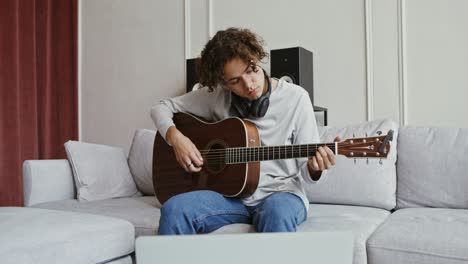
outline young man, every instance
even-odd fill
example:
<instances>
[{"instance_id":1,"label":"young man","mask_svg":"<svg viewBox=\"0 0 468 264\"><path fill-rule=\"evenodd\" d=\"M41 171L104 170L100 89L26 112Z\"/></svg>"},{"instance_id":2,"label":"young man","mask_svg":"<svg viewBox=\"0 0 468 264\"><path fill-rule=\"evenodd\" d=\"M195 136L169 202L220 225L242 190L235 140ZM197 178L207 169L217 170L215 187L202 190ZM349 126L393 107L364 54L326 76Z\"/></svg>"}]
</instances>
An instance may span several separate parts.
<instances>
[{"instance_id":1,"label":"young man","mask_svg":"<svg viewBox=\"0 0 468 264\"><path fill-rule=\"evenodd\" d=\"M172 120L173 114L179 112L187 112L211 121L217 121L234 116L248 120L257 126L262 145L269 146L319 143L319 137L313 108L306 90L296 85L268 77L265 71L259 66L259 62L267 56L259 37L247 29L231 28L218 32L206 45L202 51L198 67L200 82L203 88L181 96L161 101L151 109L151 115L159 132L173 148L178 162L188 172L196 172L200 171L204 161L199 151L189 138L185 137L175 126ZM257 232L293 232L307 217L308 203L303 184L316 182L321 176L322 172L335 164L335 154L328 148L321 147L315 156L308 159L294 159L262 161L260 178L257 190L250 196L242 199L225 197L213 191L196 191L177 195L166 201L161 210L159 234L185 234L208 233L228 224L239 223L253 224Z\"/></svg>"}]
</instances>

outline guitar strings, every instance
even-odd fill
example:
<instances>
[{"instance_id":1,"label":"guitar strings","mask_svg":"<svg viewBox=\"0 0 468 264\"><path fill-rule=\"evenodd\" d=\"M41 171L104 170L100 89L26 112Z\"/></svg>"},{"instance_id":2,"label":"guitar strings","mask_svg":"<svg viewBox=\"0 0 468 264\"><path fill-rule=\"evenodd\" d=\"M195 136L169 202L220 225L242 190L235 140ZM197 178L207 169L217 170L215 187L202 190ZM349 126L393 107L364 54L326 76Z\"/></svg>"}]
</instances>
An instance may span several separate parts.
<instances>
[{"instance_id":1,"label":"guitar strings","mask_svg":"<svg viewBox=\"0 0 468 264\"><path fill-rule=\"evenodd\" d=\"M202 150L200 150L200 153L207 153L226 152L227 150L234 151L240 151L244 152L253 151L258 151L262 149L265 151L269 151L269 152L273 151L278 152L291 150L295 151L300 150L307 150L307 149L311 150L315 150L319 148L321 146L313 146L305 147L307 146L296 147L290 148L292 147L284 147L280 146L282 147L237 147L220 149ZM335 147L335 145L329 144L331 145L326 145L329 147Z\"/></svg>"},{"instance_id":2,"label":"guitar strings","mask_svg":"<svg viewBox=\"0 0 468 264\"><path fill-rule=\"evenodd\" d=\"M255 157L266 157L268 158L263 160L301 158L299 157L287 157L297 155L303 153L307 154L312 151L311 155L306 155L303 157L309 157L315 154L320 146L327 146L332 148L335 147L335 143L325 143L327 144L308 145L300 145L272 146L266 147L262 146L256 147L242 147L223 149L204 150L200 150L200 152L204 158L208 163L214 162L218 162L227 160L232 161L246 162L252 158L256 161ZM264 152L260 153L260 148L268 149L266 155ZM359 148L359 145L354 147ZM273 159L269 159L270 156Z\"/></svg>"},{"instance_id":3,"label":"guitar strings","mask_svg":"<svg viewBox=\"0 0 468 264\"><path fill-rule=\"evenodd\" d=\"M272 146L264 147L266 146L250 147L238 147L219 149L208 150L206 149L200 150L200 153L205 153L212 152L210 153L217 152L224 152L228 149L234 150L251 151L247 149L262 149L260 148L269 149L273 149L273 151L283 151L287 149L287 148L295 150L300 149L308 149L306 148L313 149L317 149L322 146L335 147L335 143L325 143L327 144L313 145L306 146L308 145L300 145Z\"/></svg>"},{"instance_id":4,"label":"guitar strings","mask_svg":"<svg viewBox=\"0 0 468 264\"><path fill-rule=\"evenodd\" d=\"M248 159L251 157L266 157L273 157L274 160L277 155L280 160L282 155L285 158L290 155L295 155L303 153L307 153L313 151L312 156L316 151L321 146L335 147L335 143L328 143L324 144L310 146L304 145L279 146L263 147L247 147L231 148L228 152L228 149L201 150L200 152L204 158L208 163L215 162L223 161L227 159L229 160L244 159ZM266 154L258 151L261 148L268 149Z\"/></svg>"}]
</instances>

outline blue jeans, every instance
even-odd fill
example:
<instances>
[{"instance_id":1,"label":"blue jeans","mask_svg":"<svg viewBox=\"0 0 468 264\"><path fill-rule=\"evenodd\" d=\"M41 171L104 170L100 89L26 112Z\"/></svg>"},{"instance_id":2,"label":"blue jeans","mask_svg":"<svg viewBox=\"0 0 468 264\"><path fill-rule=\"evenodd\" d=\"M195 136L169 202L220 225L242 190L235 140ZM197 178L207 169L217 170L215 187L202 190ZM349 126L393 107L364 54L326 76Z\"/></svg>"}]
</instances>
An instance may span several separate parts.
<instances>
[{"instance_id":1,"label":"blue jeans","mask_svg":"<svg viewBox=\"0 0 468 264\"><path fill-rule=\"evenodd\" d=\"M253 224L257 232L295 232L298 225L305 221L307 214L306 209L301 199L297 196L291 193L279 192L271 195L256 206L246 206L237 198L227 198L216 192L210 191L193 191L195 192L184 193L173 197L166 201L161 209L161 215L159 229L159 235L178 234L186 234L209 233L226 225L236 223Z\"/></svg>"}]
</instances>

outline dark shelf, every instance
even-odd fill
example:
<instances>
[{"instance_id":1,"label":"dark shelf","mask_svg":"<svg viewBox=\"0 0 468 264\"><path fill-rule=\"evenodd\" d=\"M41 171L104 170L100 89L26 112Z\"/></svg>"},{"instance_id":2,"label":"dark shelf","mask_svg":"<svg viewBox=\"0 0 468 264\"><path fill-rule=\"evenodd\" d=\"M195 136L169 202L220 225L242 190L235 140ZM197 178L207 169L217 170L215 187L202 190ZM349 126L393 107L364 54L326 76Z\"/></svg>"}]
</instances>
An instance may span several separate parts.
<instances>
[{"instance_id":1,"label":"dark shelf","mask_svg":"<svg viewBox=\"0 0 468 264\"><path fill-rule=\"evenodd\" d=\"M323 112L324 114L324 126L327 126L328 125L328 121L327 114L328 109L323 107L317 106L313 106L314 108L314 112Z\"/></svg>"}]
</instances>

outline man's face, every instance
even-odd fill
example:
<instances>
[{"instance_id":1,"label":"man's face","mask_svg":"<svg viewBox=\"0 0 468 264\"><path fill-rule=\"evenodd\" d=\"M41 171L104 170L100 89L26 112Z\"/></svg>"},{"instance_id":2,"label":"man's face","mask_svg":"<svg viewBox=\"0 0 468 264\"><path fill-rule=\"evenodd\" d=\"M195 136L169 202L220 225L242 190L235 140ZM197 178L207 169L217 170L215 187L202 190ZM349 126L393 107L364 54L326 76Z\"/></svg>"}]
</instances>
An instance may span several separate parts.
<instances>
[{"instance_id":1,"label":"man's face","mask_svg":"<svg viewBox=\"0 0 468 264\"><path fill-rule=\"evenodd\" d=\"M234 58L226 63L224 66L224 85L228 87L234 93L241 97L252 101L258 99L262 94L264 90L265 82L265 77L263 72L261 68L253 62L249 64L239 58Z\"/></svg>"}]
</instances>

